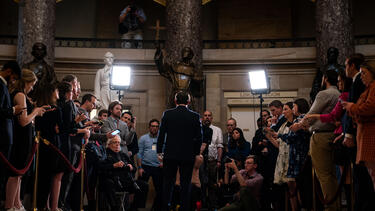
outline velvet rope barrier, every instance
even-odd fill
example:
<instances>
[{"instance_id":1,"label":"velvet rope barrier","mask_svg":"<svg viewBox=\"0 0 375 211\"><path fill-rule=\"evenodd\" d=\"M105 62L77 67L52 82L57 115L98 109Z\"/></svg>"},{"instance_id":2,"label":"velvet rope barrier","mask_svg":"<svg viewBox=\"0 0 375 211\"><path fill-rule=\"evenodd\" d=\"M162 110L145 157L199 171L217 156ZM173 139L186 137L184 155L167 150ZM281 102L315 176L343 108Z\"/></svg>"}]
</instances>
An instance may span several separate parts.
<instances>
[{"instance_id":1,"label":"velvet rope barrier","mask_svg":"<svg viewBox=\"0 0 375 211\"><path fill-rule=\"evenodd\" d=\"M48 146L56 152L62 159L68 168L74 172L75 173L76 173L80 172L82 165L82 160L84 156L81 155L84 153L84 147L82 147L81 152L81 154L78 166L75 168L66 157L58 148L47 140L45 139L43 139L43 143Z\"/></svg>"},{"instance_id":2,"label":"velvet rope barrier","mask_svg":"<svg viewBox=\"0 0 375 211\"><path fill-rule=\"evenodd\" d=\"M0 153L0 159L6 166L7 167L14 173L18 175L24 175L29 169L34 158L35 153L38 145L39 144L36 138L35 139L35 143L34 141L33 147L30 154L29 155L25 163L26 163L26 166L22 169L18 169L13 166L1 152Z\"/></svg>"}]
</instances>

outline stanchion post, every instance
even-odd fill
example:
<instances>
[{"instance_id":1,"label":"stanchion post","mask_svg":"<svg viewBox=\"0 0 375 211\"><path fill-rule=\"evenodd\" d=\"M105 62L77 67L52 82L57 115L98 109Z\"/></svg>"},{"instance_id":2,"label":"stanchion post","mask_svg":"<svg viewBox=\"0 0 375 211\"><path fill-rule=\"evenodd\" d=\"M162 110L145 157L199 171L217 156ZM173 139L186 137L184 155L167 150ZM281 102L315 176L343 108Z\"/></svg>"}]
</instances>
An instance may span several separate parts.
<instances>
[{"instance_id":1,"label":"stanchion post","mask_svg":"<svg viewBox=\"0 0 375 211\"><path fill-rule=\"evenodd\" d=\"M313 189L312 187L313 194L312 192L313 200L313 211L316 211L316 197L315 192L316 194L315 185L316 181L315 180L315 170L313 166L312 167L312 183Z\"/></svg>"},{"instance_id":2,"label":"stanchion post","mask_svg":"<svg viewBox=\"0 0 375 211\"><path fill-rule=\"evenodd\" d=\"M96 201L95 199L96 207L96 211L99 211L99 192L97 189L95 192L95 197ZM97 178L96 183L96 187L98 187L99 183L99 178Z\"/></svg>"},{"instance_id":3,"label":"stanchion post","mask_svg":"<svg viewBox=\"0 0 375 211\"><path fill-rule=\"evenodd\" d=\"M40 133L38 130L37 135L35 138L35 141L37 145L35 159L36 164L35 165L35 175L34 182L33 199L33 211L37 211L37 195L38 177L39 159L39 147Z\"/></svg>"},{"instance_id":4,"label":"stanchion post","mask_svg":"<svg viewBox=\"0 0 375 211\"><path fill-rule=\"evenodd\" d=\"M81 191L80 198L81 196L80 201L80 210L83 211L84 211L83 207L84 199L83 200L84 194L84 177L85 171L84 173L85 169L85 145L83 145L81 151L81 156L83 156L81 160L82 160L81 167Z\"/></svg>"},{"instance_id":5,"label":"stanchion post","mask_svg":"<svg viewBox=\"0 0 375 211\"><path fill-rule=\"evenodd\" d=\"M350 198L351 202L351 210L354 210L355 199L354 194L354 176L353 178L354 165L351 161L349 166L350 166L349 172L350 170L350 190L351 200Z\"/></svg>"}]
</instances>

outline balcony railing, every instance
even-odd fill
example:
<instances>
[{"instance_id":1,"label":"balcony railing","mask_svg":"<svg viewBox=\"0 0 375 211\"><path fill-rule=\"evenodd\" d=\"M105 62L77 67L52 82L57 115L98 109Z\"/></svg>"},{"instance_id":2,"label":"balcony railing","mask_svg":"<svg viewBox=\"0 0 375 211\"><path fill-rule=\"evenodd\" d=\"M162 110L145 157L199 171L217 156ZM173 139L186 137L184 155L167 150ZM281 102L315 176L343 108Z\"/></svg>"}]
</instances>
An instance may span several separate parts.
<instances>
[{"instance_id":1,"label":"balcony railing","mask_svg":"<svg viewBox=\"0 0 375 211\"><path fill-rule=\"evenodd\" d=\"M269 48L278 48L301 47L315 47L316 43L315 38L295 38L291 39L269 39L247 40L203 40L203 49L246 49ZM86 38L67 38L57 37L55 40L55 46L58 47L89 48L122 48L122 43L126 41L131 42L133 47L136 41L134 40L108 39ZM375 44L375 35L364 35L360 36L355 36L355 45L362 45ZM0 35L0 44L17 45L17 36ZM155 40L143 40L142 43L144 49L155 49ZM166 41L160 41L161 45Z\"/></svg>"}]
</instances>

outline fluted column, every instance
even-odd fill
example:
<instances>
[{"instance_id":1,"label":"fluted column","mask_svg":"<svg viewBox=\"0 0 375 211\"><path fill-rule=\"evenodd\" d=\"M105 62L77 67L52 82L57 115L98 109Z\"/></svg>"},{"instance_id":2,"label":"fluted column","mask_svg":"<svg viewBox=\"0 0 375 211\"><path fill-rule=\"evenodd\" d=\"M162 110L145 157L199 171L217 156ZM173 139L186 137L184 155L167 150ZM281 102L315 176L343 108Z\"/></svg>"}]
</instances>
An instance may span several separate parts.
<instances>
[{"instance_id":1,"label":"fluted column","mask_svg":"<svg viewBox=\"0 0 375 211\"><path fill-rule=\"evenodd\" d=\"M316 49L317 57L317 63L318 67L322 68L326 65L327 61L327 52L328 48L333 47L337 48L339 51L338 63L343 65L347 57L354 53L354 45L353 24L351 10L351 5L350 0L316 0L316 35L317 45Z\"/></svg>"},{"instance_id":2,"label":"fluted column","mask_svg":"<svg viewBox=\"0 0 375 211\"><path fill-rule=\"evenodd\" d=\"M35 42L41 42L46 45L47 49L47 55L44 60L51 66L53 67L54 61L54 51L55 45L54 41L55 37L55 18L56 0L19 0L19 11L18 34L18 38L17 57L18 63L22 66L26 63L34 59L31 53L32 47Z\"/></svg>"},{"instance_id":3,"label":"fluted column","mask_svg":"<svg viewBox=\"0 0 375 211\"><path fill-rule=\"evenodd\" d=\"M194 54L193 62L195 66L195 71L202 74L202 37L201 20L202 16L201 14L202 10L201 6L202 0L167 0L166 9L166 15L167 37L165 46L166 52L169 56L168 57L168 62L172 64L180 61L181 57L181 50L185 47L189 47L193 50ZM198 111L203 111L203 97L194 99L194 109Z\"/></svg>"}]
</instances>

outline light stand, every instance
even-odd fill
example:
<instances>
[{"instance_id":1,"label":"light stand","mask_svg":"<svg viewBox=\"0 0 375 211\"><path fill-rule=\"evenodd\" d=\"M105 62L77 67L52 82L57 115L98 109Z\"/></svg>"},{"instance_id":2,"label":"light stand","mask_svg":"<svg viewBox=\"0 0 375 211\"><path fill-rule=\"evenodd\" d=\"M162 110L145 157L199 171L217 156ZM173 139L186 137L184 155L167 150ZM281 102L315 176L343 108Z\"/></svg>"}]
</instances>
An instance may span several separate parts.
<instances>
[{"instance_id":1,"label":"light stand","mask_svg":"<svg viewBox=\"0 0 375 211\"><path fill-rule=\"evenodd\" d=\"M249 71L250 90L253 95L258 94L259 94L260 104L260 112L261 126L261 130L263 127L263 120L262 116L263 104L264 100L262 95L270 93L269 78L268 78L266 73L265 70L251 70L253 71Z\"/></svg>"},{"instance_id":2,"label":"light stand","mask_svg":"<svg viewBox=\"0 0 375 211\"><path fill-rule=\"evenodd\" d=\"M129 88L130 87L131 77L131 70L130 66L127 66L115 65L111 68L110 77L110 89L113 90L117 90L118 92L119 99L117 100L121 101L121 98L124 96L122 95L121 94L121 90L125 90Z\"/></svg>"},{"instance_id":3,"label":"light stand","mask_svg":"<svg viewBox=\"0 0 375 211\"><path fill-rule=\"evenodd\" d=\"M263 121L262 112L263 110L262 105L264 101L263 96L262 98L262 94L261 92L259 96L260 102L260 116L261 124L261 128L263 128Z\"/></svg>"}]
</instances>

